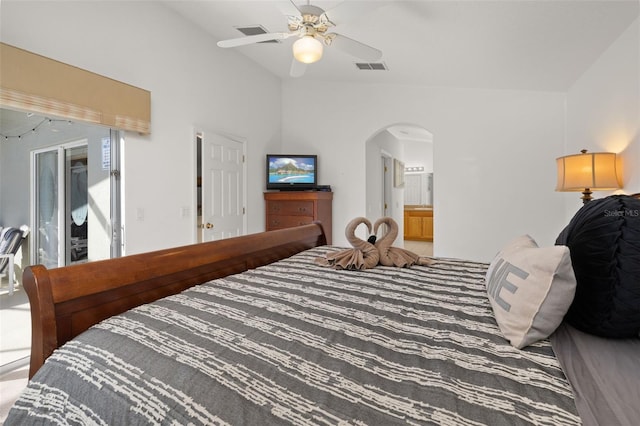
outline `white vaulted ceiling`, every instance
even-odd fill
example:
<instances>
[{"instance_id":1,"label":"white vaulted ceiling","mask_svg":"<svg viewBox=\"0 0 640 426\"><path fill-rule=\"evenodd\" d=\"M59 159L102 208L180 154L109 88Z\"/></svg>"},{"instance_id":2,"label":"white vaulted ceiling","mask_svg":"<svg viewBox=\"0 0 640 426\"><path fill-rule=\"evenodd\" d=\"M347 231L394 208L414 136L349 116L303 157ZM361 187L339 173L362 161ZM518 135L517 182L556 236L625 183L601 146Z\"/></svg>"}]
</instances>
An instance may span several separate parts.
<instances>
[{"instance_id":1,"label":"white vaulted ceiling","mask_svg":"<svg viewBox=\"0 0 640 426\"><path fill-rule=\"evenodd\" d=\"M401 1L347 0L366 4L370 11L357 19L338 25L334 31L382 50L387 71L359 70L354 63L362 61L330 47L325 48L324 56L319 62L309 65L303 79L313 79L471 88L565 91L639 15L640 5L639 0L603 1L572 0L430 1ZM287 22L282 1L167 0L167 5L212 35L214 41L244 36L235 27L260 25L270 32L287 32ZM232 48L284 79L288 79L292 56L291 45L295 39L291 38L278 43L264 43ZM310 3L329 11L342 2L318 0ZM307 1L294 0L298 6ZM213 43L211 49L221 49Z\"/></svg>"}]
</instances>

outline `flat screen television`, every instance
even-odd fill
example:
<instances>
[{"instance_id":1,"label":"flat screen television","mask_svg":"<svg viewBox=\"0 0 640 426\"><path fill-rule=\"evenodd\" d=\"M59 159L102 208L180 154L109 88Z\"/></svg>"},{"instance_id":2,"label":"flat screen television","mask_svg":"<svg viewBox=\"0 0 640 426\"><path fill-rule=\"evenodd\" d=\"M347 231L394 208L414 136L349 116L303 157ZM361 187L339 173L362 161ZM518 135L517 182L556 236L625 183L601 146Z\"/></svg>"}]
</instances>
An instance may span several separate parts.
<instances>
[{"instance_id":1,"label":"flat screen television","mask_svg":"<svg viewBox=\"0 0 640 426\"><path fill-rule=\"evenodd\" d=\"M318 164L317 155L296 155L274 154L267 154L266 159L266 190L307 190L316 189L318 182Z\"/></svg>"}]
</instances>

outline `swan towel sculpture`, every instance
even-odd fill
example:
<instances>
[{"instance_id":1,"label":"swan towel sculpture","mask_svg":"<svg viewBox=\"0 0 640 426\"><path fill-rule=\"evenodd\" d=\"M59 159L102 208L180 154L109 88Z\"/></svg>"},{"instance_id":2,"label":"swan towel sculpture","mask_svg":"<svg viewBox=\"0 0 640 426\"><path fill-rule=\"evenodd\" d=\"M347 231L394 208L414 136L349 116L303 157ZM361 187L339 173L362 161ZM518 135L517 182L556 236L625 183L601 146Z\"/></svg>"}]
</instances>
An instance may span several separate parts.
<instances>
[{"instance_id":1,"label":"swan towel sculpture","mask_svg":"<svg viewBox=\"0 0 640 426\"><path fill-rule=\"evenodd\" d=\"M345 236L353 248L343 250L327 254L325 258L317 258L315 263L325 266L331 266L338 269L358 270L372 268L378 264L380 258L380 254L377 248L373 243L376 240L374 234L366 241L355 236L355 231L358 226L362 224L366 225L369 235L371 235L373 227L371 223L367 218L361 217L357 217L348 224L345 230Z\"/></svg>"},{"instance_id":2,"label":"swan towel sculpture","mask_svg":"<svg viewBox=\"0 0 640 426\"><path fill-rule=\"evenodd\" d=\"M328 254L323 258L317 258L316 263L322 266L328 266L337 269L357 270L373 268L379 264L384 266L409 267L416 265L428 266L435 262L431 259L422 257L408 250L392 246L398 234L398 225L391 217L384 217L377 220L373 226L369 220L363 217L357 217L348 224L345 230L345 236L354 248L342 250ZM370 235L367 242L355 236L355 229L362 224L366 225ZM387 224L388 230L380 239L376 237L379 227Z\"/></svg>"}]
</instances>

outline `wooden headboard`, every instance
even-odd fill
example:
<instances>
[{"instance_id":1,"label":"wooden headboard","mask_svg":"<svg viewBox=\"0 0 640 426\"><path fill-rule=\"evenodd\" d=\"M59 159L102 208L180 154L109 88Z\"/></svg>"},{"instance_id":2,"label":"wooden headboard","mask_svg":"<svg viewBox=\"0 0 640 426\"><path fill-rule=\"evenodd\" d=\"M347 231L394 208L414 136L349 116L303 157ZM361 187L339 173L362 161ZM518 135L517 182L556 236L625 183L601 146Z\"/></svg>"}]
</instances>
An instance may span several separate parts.
<instances>
[{"instance_id":1,"label":"wooden headboard","mask_svg":"<svg viewBox=\"0 0 640 426\"><path fill-rule=\"evenodd\" d=\"M25 268L22 281L31 305L32 341L29 378L33 376L55 349L95 324L102 320L132 308L181 291L204 282L268 264L313 247L326 244L326 237L320 223L248 235L227 239L105 260L51 269L38 265Z\"/></svg>"}]
</instances>

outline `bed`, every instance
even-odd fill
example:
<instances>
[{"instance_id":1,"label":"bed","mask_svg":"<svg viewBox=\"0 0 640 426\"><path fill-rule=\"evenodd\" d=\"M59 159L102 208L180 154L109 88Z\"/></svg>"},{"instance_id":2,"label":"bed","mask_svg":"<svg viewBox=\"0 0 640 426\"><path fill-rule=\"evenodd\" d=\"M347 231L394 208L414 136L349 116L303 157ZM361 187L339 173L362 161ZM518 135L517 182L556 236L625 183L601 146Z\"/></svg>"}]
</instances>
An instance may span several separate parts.
<instances>
[{"instance_id":1,"label":"bed","mask_svg":"<svg viewBox=\"0 0 640 426\"><path fill-rule=\"evenodd\" d=\"M440 257L434 265L403 268L381 266L357 272L323 267L315 261L338 248L328 246L320 223L309 225L103 261L48 270L38 265L26 269L23 282L30 299L33 327L30 384L10 411L6 424L331 424L382 425L405 424L505 425L526 424L569 425L582 424L574 395L548 338L521 349L513 348L500 332L487 297L485 278L489 264Z\"/></svg>"}]
</instances>

